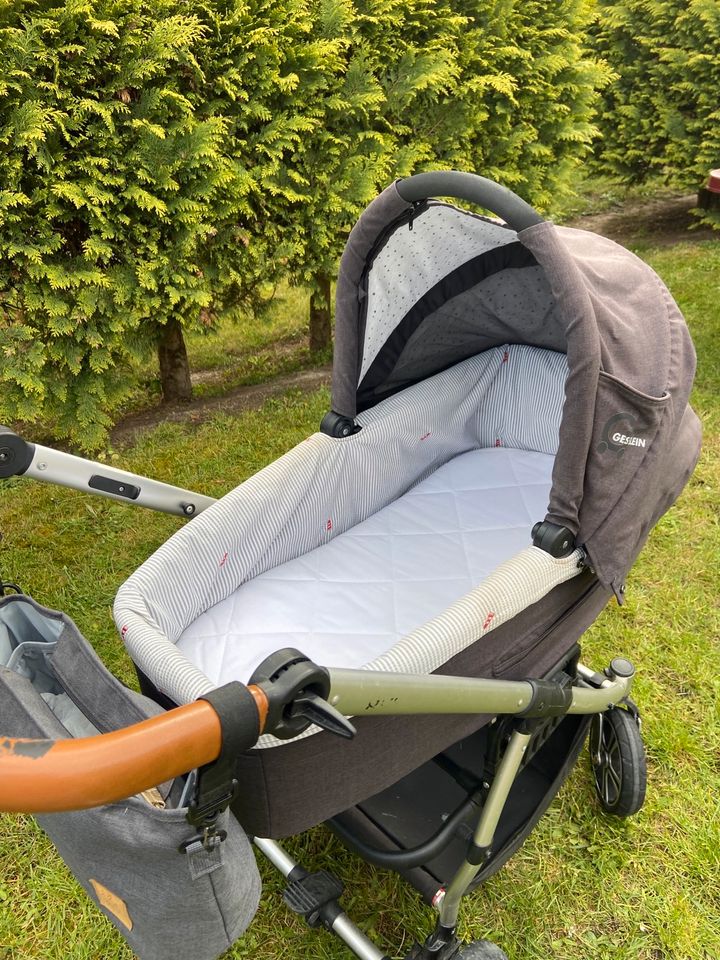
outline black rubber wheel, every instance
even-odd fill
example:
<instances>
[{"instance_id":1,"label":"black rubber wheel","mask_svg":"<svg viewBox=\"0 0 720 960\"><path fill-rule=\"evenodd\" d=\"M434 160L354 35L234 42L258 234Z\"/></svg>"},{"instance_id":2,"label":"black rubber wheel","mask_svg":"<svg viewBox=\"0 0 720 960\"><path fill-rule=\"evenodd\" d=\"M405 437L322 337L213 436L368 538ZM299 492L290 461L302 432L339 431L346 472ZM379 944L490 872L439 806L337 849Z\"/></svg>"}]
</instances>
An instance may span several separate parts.
<instances>
[{"instance_id":1,"label":"black rubber wheel","mask_svg":"<svg viewBox=\"0 0 720 960\"><path fill-rule=\"evenodd\" d=\"M486 940L480 940L464 945L458 954L459 960L509 960L507 954L494 944Z\"/></svg>"},{"instance_id":2,"label":"black rubber wheel","mask_svg":"<svg viewBox=\"0 0 720 960\"><path fill-rule=\"evenodd\" d=\"M638 812L644 803L647 783L647 768L644 746L637 721L627 710L613 707L602 713L594 716L591 725L589 741L590 757L596 789L601 805L606 812L619 817L628 817Z\"/></svg>"}]
</instances>

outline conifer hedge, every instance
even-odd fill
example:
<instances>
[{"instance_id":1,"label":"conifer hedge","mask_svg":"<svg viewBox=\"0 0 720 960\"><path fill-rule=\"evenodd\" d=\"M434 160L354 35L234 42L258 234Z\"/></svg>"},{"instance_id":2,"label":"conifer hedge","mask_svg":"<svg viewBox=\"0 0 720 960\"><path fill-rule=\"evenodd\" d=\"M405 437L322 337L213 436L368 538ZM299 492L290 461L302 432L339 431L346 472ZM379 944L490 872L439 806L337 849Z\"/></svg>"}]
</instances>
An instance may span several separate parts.
<instances>
[{"instance_id":1,"label":"conifer hedge","mask_svg":"<svg viewBox=\"0 0 720 960\"><path fill-rule=\"evenodd\" d=\"M101 442L110 411L126 393L127 360L181 325L212 325L218 312L246 297L292 247L293 237L281 229L282 211L294 197L266 188L309 130L328 78L338 66L332 45L312 38L309 11L296 0L247 3L168 0L66 0L45 5L13 0L0 14L0 420L46 418L57 432L89 448Z\"/></svg>"},{"instance_id":2,"label":"conifer hedge","mask_svg":"<svg viewBox=\"0 0 720 960\"><path fill-rule=\"evenodd\" d=\"M599 0L596 20L591 32L593 50L608 62L616 77L605 89L602 115L598 121L603 136L598 145L599 164L612 173L636 184L658 175L669 182L695 190L704 183L709 170L720 166L720 5L717 0Z\"/></svg>"},{"instance_id":3,"label":"conifer hedge","mask_svg":"<svg viewBox=\"0 0 720 960\"><path fill-rule=\"evenodd\" d=\"M169 369L182 365L182 329L213 326L219 313L254 296L259 284L283 271L314 288L316 306L329 322L329 288L343 241L361 209L392 177L438 166L475 170L502 180L544 207L591 142L591 106L607 70L584 56L580 45L587 16L586 0L290 0L54 0L48 3L10 0L0 12L0 421L43 418L55 432L91 449L102 441L112 411L126 395L128 360L155 344ZM188 379L174 384L179 396L190 388Z\"/></svg>"},{"instance_id":4,"label":"conifer hedge","mask_svg":"<svg viewBox=\"0 0 720 960\"><path fill-rule=\"evenodd\" d=\"M343 46L348 66L338 81L336 96L328 102L324 123L304 144L297 166L285 173L296 178L299 170L306 198L306 244L293 264L295 279L312 287L326 317L329 313L330 280L349 228L366 203L395 177L438 167L475 171L510 186L545 212L571 184L574 170L589 153L598 129L592 124L599 91L609 78L610 70L587 53L583 45L590 18L590 5L582 0L527 0L521 4L502 0L326 0L318 5L317 29Z\"/></svg>"}]
</instances>

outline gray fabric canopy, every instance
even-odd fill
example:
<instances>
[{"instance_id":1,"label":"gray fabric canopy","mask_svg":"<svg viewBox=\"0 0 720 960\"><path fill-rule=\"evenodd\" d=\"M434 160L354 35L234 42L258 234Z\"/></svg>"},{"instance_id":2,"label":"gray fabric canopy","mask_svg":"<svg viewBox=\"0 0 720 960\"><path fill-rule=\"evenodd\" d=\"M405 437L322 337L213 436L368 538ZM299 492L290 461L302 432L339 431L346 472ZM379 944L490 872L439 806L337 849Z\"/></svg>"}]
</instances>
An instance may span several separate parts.
<instances>
[{"instance_id":1,"label":"gray fabric canopy","mask_svg":"<svg viewBox=\"0 0 720 960\"><path fill-rule=\"evenodd\" d=\"M547 519L573 530L602 582L621 596L625 574L653 525L681 492L700 454L700 422L687 404L695 368L695 353L685 321L670 294L653 270L630 252L601 236L544 222L516 232L451 205L437 202L406 203L393 184L368 206L351 233L340 266L336 304L336 336L332 397L332 409L348 418L415 381L501 343L525 343L567 353L569 371Z\"/></svg>"}]
</instances>

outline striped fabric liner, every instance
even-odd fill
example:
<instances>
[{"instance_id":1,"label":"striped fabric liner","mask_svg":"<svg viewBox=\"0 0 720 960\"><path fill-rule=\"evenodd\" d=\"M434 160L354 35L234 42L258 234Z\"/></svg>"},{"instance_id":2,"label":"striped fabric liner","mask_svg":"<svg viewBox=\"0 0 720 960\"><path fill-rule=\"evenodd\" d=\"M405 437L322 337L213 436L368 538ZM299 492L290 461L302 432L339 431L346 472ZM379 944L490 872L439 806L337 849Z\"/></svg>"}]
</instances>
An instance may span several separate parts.
<instances>
[{"instance_id":1,"label":"striped fabric liner","mask_svg":"<svg viewBox=\"0 0 720 960\"><path fill-rule=\"evenodd\" d=\"M494 572L470 592L449 606L445 611L399 641L390 651L366 665L365 669L389 672L431 673L471 644L543 597L555 586L577 575L583 564L584 552L578 548L569 557L557 559L536 547L530 546L496 568Z\"/></svg>"},{"instance_id":2,"label":"striped fabric liner","mask_svg":"<svg viewBox=\"0 0 720 960\"><path fill-rule=\"evenodd\" d=\"M115 621L133 660L160 690L178 703L189 702L213 687L209 679L178 651L174 644L185 628L211 606L233 593L242 583L275 566L308 552L381 509L457 454L480 447L507 446L553 454L557 446L567 367L565 355L526 346L507 346L491 349L404 391L360 415L361 431L341 440L316 433L232 491L172 536L119 589L114 606ZM495 593L467 603L487 603L495 615L486 630L508 618L570 576L571 562L559 565L541 551L532 550L532 559L511 560L478 588L492 582ZM464 646L471 633L471 613L456 613L454 604L437 630L427 626L405 638L368 668L412 672L433 670ZM482 635L476 619L473 640Z\"/></svg>"}]
</instances>

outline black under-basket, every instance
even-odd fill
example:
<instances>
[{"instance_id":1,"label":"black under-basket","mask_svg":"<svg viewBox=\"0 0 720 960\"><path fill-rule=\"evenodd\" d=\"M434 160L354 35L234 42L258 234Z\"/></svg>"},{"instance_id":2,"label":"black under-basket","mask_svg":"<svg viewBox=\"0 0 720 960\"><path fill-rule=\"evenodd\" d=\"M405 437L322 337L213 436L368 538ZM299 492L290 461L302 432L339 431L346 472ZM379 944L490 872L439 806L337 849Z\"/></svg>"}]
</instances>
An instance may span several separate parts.
<instances>
[{"instance_id":1,"label":"black under-basket","mask_svg":"<svg viewBox=\"0 0 720 960\"><path fill-rule=\"evenodd\" d=\"M397 871L417 889L428 904L435 905L465 857L477 818L515 724L512 717L497 719L448 748L394 784L329 821L330 828L369 862ZM569 774L585 742L591 720L589 716L576 715L528 721L532 728L532 737L518 775L510 791L496 833L494 847L471 883L470 890L491 877L521 846L552 801ZM575 680L580 648L576 645L560 665L548 674L547 679L569 686Z\"/></svg>"}]
</instances>

